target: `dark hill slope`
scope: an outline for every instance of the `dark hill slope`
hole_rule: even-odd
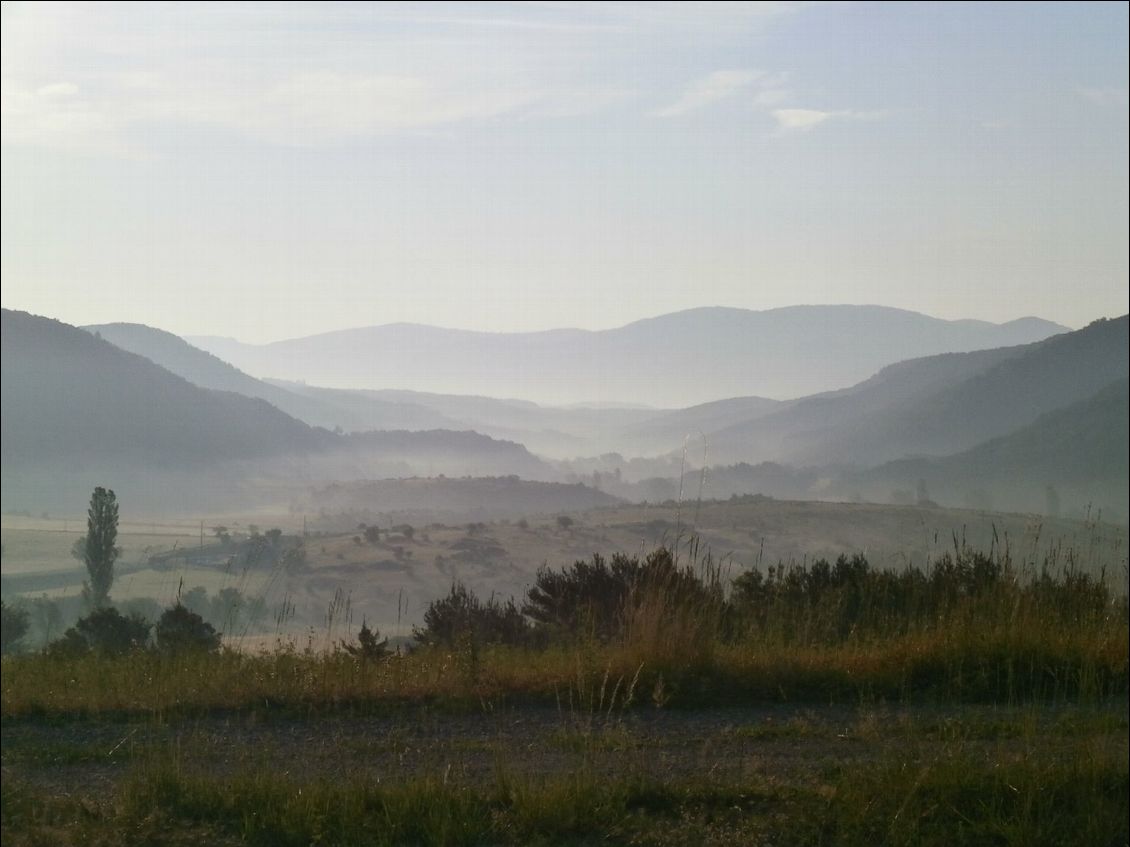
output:
[[[348,437],[305,425],[260,399],[200,388],[140,356],[125,351],[89,333],[54,320],[5,310],[2,316],[2,498],[4,509],[78,511],[93,485],[108,485],[129,501],[132,512],[235,509],[262,503],[285,503],[304,486],[328,481],[418,475],[520,475],[527,478],[553,480],[557,474],[520,445],[469,432],[372,432]]]
[[[140,324],[113,323],[83,327],[121,348],[145,357],[164,368],[203,388],[233,392],[265,400],[286,413],[312,426],[349,431],[412,429],[463,428],[458,421],[449,419],[426,408],[367,397],[362,405],[354,401],[349,392],[324,392],[297,390],[256,379],[212,354],[200,349],[171,333]]]
[[[2,317],[2,455],[5,466],[127,463],[162,468],[184,468],[227,461],[322,450],[332,445],[331,436],[299,422],[260,399],[203,389],[143,358],[62,322],[4,309]]]
[[[836,463],[872,465],[916,454],[944,455],[964,450],[1033,422],[1039,415],[1092,396],[1109,383],[1127,376],[1130,348],[1127,316],[1119,319],[1098,321],[1085,328],[1028,345],[911,360],[893,365],[853,388],[799,400],[782,411],[708,435],[714,457],[723,462],[773,460],[815,465]]]
[[[1126,520],[1130,469],[1130,381],[1122,377],[1092,397],[1045,414],[1026,427],[946,458],[904,460],[888,463],[858,477],[870,491],[882,492],[894,487],[912,491],[922,479],[931,497],[953,502],[969,501],[974,491],[990,495],[1000,504],[1043,511],[1047,505],[1047,487],[1052,486],[1065,507],[1081,509],[1088,505],[1104,509],[1107,517]]]

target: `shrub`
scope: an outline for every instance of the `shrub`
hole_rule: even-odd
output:
[[[431,603],[424,615],[424,628],[414,627],[413,635],[419,642],[429,645],[441,645],[453,649],[469,643],[475,645],[489,644],[524,645],[530,642],[530,626],[512,599],[503,603],[492,597],[484,602],[462,584],[454,583],[447,597]]]
[[[9,606],[0,599],[0,652],[7,654],[18,646],[18,642],[25,636],[29,628],[29,615],[27,610],[21,607]]]
[[[590,560],[577,560],[571,567],[558,571],[540,568],[522,610],[549,639],[592,638],[604,642],[625,638],[631,626],[641,624],[641,614],[645,608],[657,614],[673,614],[680,608],[704,614],[708,608],[721,609],[723,598],[719,581],[709,576],[706,581],[692,568],[679,566],[670,550],[662,546],[643,559],[616,554],[609,561],[595,553]]]
[[[158,650],[165,653],[174,654],[196,652],[216,652],[221,644],[221,635],[198,614],[178,602],[173,607],[166,610],[161,616],[156,625],[156,641]]]
[[[1024,579],[1013,566],[1008,554],[984,554],[966,548],[942,555],[930,569],[908,568],[902,571],[873,570],[864,555],[840,556],[833,565],[821,558],[810,565],[785,565],[747,572],[734,581],[732,598],[735,614],[751,634],[785,643],[836,644],[850,640],[887,638],[922,632],[965,627],[976,621],[992,621],[1001,626],[1028,620],[1045,625],[1064,625],[1075,628],[1099,622],[1111,612],[1111,594],[1102,579],[1069,568],[1056,575],[1045,569]]]
[[[62,638],[50,645],[49,652],[59,655],[77,655],[88,652],[94,652],[104,655],[121,655],[148,646],[151,624],[136,614],[124,616],[114,607],[104,607],[90,613],[65,632]]]

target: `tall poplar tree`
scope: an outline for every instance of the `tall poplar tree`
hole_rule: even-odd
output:
[[[114,579],[114,564],[120,550],[116,545],[118,525],[118,505],[114,491],[96,487],[92,495],[88,512],[88,528],[85,542],[84,559],[90,579],[84,586],[84,593],[94,610],[108,606],[110,589]]]

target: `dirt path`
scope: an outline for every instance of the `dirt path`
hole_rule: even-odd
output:
[[[361,778],[384,781],[426,776],[477,783],[505,774],[563,776],[585,767],[610,776],[645,775],[667,781],[771,779],[789,781],[817,779],[829,768],[880,759],[894,750],[918,760],[953,742],[1001,750],[1069,745],[1081,725],[1114,743],[1126,744],[1126,703],[1090,707],[921,707],[765,706],[687,711],[648,709],[608,715],[564,709],[527,707],[470,714],[447,714],[424,708],[379,716],[321,715],[304,719],[288,716],[220,716],[174,722],[77,720],[65,723],[5,720],[2,729],[3,775],[57,793],[80,796],[95,794],[118,783],[139,766],[171,759],[183,768],[219,775],[255,769],[303,780]]]

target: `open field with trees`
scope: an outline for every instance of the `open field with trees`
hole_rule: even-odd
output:
[[[1075,566],[1075,553],[1020,566],[1006,550],[957,547],[923,568],[874,568],[863,555],[750,569],[732,580],[692,542],[642,555],[595,555],[561,568],[541,568],[521,601],[481,595],[458,582],[432,601],[413,633],[416,647],[392,646],[366,624],[358,641],[343,624],[350,611],[343,594],[328,609],[320,648],[279,638],[273,650],[251,653],[222,648],[179,602],[131,641],[101,638],[90,614],[47,652],[5,656],[2,694],[5,843],[454,844],[507,843],[752,844],[1121,844],[1127,840],[1128,666],[1127,600],[1103,578]]]

